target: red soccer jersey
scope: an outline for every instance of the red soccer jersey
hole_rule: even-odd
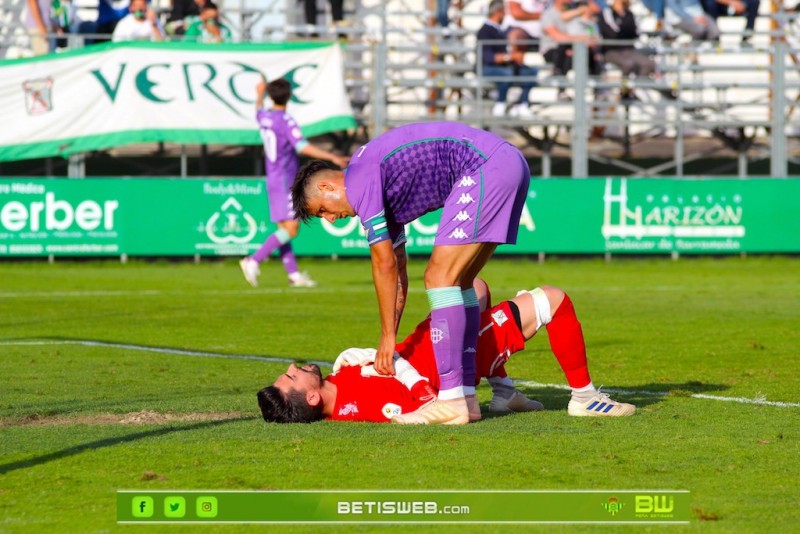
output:
[[[362,376],[362,367],[343,367],[336,373],[325,378],[337,386],[337,393],[333,413],[328,419],[339,421],[354,421],[389,422],[393,416],[414,411],[420,407],[422,403],[413,399],[409,390],[400,382],[391,376]]]
[[[351,421],[390,422],[392,416],[416,410],[422,403],[413,399],[408,388],[391,376],[362,376],[361,367],[342,367],[338,372],[325,378],[337,386],[337,396],[333,412],[328,420]],[[477,352],[476,386],[481,377],[506,376],[503,365],[512,354],[524,348],[525,339],[514,319],[509,303],[505,301],[482,313]],[[430,335],[430,318],[427,318],[395,349],[414,366],[421,375],[429,379],[431,386],[438,391],[439,378]]]

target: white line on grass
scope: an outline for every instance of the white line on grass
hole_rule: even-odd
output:
[[[305,293],[326,293],[341,292],[341,289],[333,288],[273,288],[228,290],[183,291],[167,290],[147,290],[125,291],[108,290],[84,291],[59,291],[47,292],[43,291],[23,292],[0,292],[0,299],[7,298],[71,298],[104,297],[154,296],[175,295],[190,293],[194,295],[247,295],[270,294],[283,294],[300,292]],[[371,285],[363,287],[348,288],[347,292],[375,292]]]
[[[273,363],[295,363],[294,359],[253,355],[229,354],[166,348],[87,340],[32,340],[28,341],[6,341],[0,342],[0,346],[75,345],[115,348],[160,353],[190,356],[263,361]],[[719,401],[780,407],[800,408],[800,403],[769,401],[762,397],[753,399],[741,397],[723,397],[697,393],[686,396],[693,398]],[[669,392],[657,392],[642,390],[608,389],[602,391],[626,395],[640,395],[662,397],[669,395]],[[570,387],[562,384],[551,384],[520,380],[514,380],[514,383],[521,386],[570,390]],[[333,363],[318,361],[308,361],[321,367],[331,367]]]

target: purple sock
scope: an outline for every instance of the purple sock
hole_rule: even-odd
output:
[[[464,348],[462,363],[463,367],[463,383],[466,388],[473,388],[466,392],[469,394],[474,394],[474,388],[476,384],[476,362],[478,337],[480,326],[480,310],[479,306],[467,306],[465,310],[466,312],[466,317],[463,348]]]
[[[462,369],[464,330],[466,326],[465,307],[461,304],[432,310],[430,329],[434,352],[440,377],[440,399],[442,392],[456,388],[462,388],[464,384]],[[463,391],[460,395],[456,394],[453,398],[463,396]]]
[[[280,256],[282,260],[285,269],[288,274],[298,273],[298,268],[295,256],[292,248],[291,243],[285,243],[278,248]]]
[[[281,245],[279,240],[275,233],[272,233],[262,245],[251,257],[253,259],[259,263],[261,263],[276,249]]]

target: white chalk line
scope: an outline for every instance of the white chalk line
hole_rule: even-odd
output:
[[[298,360],[285,358],[242,354],[230,354],[167,348],[87,340],[32,340],[28,341],[0,341],[0,346],[75,345],[98,347],[104,347],[189,356],[262,361],[272,363],[294,363]],[[696,393],[685,396],[692,398],[728,402],[789,408],[800,408],[800,403],[773,401],[768,401],[762,396],[753,399],[742,397],[725,397]],[[604,392],[626,395],[639,395],[659,397],[667,397],[670,392],[657,392],[642,390],[631,390],[608,388],[603,388]],[[514,380],[515,384],[527,387],[570,390],[570,387],[563,384],[552,384],[521,380]],[[332,367],[332,362],[316,361],[307,361],[322,367]]]

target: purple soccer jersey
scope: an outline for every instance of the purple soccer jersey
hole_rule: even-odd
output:
[[[308,143],[294,119],[285,110],[265,109],[259,109],[256,117],[265,152],[266,179],[271,221],[275,222],[296,219],[291,200],[291,186],[298,170],[298,160],[297,155]]]
[[[383,134],[357,150],[344,173],[347,199],[362,221],[370,245],[401,235],[402,226],[431,211],[444,207],[436,239],[436,245],[483,242],[512,243],[516,241],[519,219],[530,179],[530,173],[526,162],[518,150],[503,139],[491,133],[454,122],[433,122],[402,126]]]

